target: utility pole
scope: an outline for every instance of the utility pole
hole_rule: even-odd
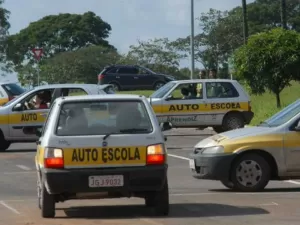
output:
[[[194,0],[191,0],[191,27],[190,44],[191,60],[191,79],[193,79],[194,72],[195,68],[194,61]]]
[[[243,26],[244,40],[244,44],[248,43],[247,42],[248,36],[249,36],[248,31],[248,26],[247,11],[247,4],[246,0],[242,0],[243,17]]]
[[[287,29],[287,24],[286,9],[286,0],[281,0],[281,22],[283,29]]]

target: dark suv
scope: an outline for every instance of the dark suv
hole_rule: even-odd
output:
[[[98,76],[98,84],[113,84],[115,91],[124,90],[156,90],[162,86],[170,81],[175,80],[173,76],[161,74],[156,73],[144,67],[136,65],[111,65],[113,66],[108,66],[104,68]]]

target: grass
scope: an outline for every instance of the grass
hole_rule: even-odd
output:
[[[254,116],[253,120],[251,121],[251,125],[256,125],[273,115],[280,110],[285,107],[299,98],[300,98],[300,83],[298,82],[293,82],[291,87],[288,87],[283,90],[280,96],[281,98],[281,104],[282,106],[279,110],[276,105],[276,100],[275,96],[271,93],[266,93],[262,95],[251,95],[251,97],[252,109],[255,115]],[[153,91],[121,91],[120,94],[137,94],[147,96],[147,97],[153,93]]]

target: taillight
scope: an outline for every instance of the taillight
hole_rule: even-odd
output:
[[[147,156],[146,160],[148,165],[153,165],[164,164],[166,161],[166,154],[165,149],[163,144],[159,144],[155,145],[152,145],[147,147]]]
[[[54,148],[46,148],[45,151],[45,158],[44,160],[45,168],[54,168],[52,169],[59,168],[64,168],[64,164],[63,151],[62,149]]]
[[[99,73],[98,78],[99,81],[104,78],[104,75],[102,74],[100,74]]]
[[[248,111],[252,111],[251,102],[252,101],[248,101]]]

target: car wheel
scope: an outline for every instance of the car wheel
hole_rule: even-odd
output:
[[[221,183],[226,187],[230,189],[234,189],[234,185],[233,182],[226,180],[221,180]]]
[[[163,82],[158,81],[160,82],[156,82],[154,86],[154,90],[157,90],[162,87],[165,83]]]
[[[4,152],[5,151],[10,147],[11,143],[10,141],[5,140],[5,138],[2,132],[1,131],[0,138],[0,152]]]
[[[120,91],[121,89],[119,84],[112,82],[114,83],[109,83],[113,86],[113,90],[116,92]]]
[[[213,129],[216,133],[220,133],[224,132],[224,130],[222,126],[214,126]]]
[[[233,165],[231,172],[231,180],[237,190],[245,192],[254,192],[263,190],[267,185],[269,181],[271,176],[271,172],[269,164],[263,157],[257,154],[246,154],[241,157],[237,159]]]
[[[244,120],[241,114],[239,113],[229,113],[228,116],[227,114],[223,120],[223,125],[222,127],[224,131],[222,132],[227,131],[242,128],[244,127]]]
[[[43,218],[51,218],[55,217],[55,200],[54,195],[50,195],[46,189],[44,184],[43,186],[42,184],[41,191],[41,213]]]
[[[153,199],[153,203],[155,214],[158,216],[167,216],[169,213],[169,193],[168,182],[167,179],[162,190],[158,192],[156,192],[154,197]]]

